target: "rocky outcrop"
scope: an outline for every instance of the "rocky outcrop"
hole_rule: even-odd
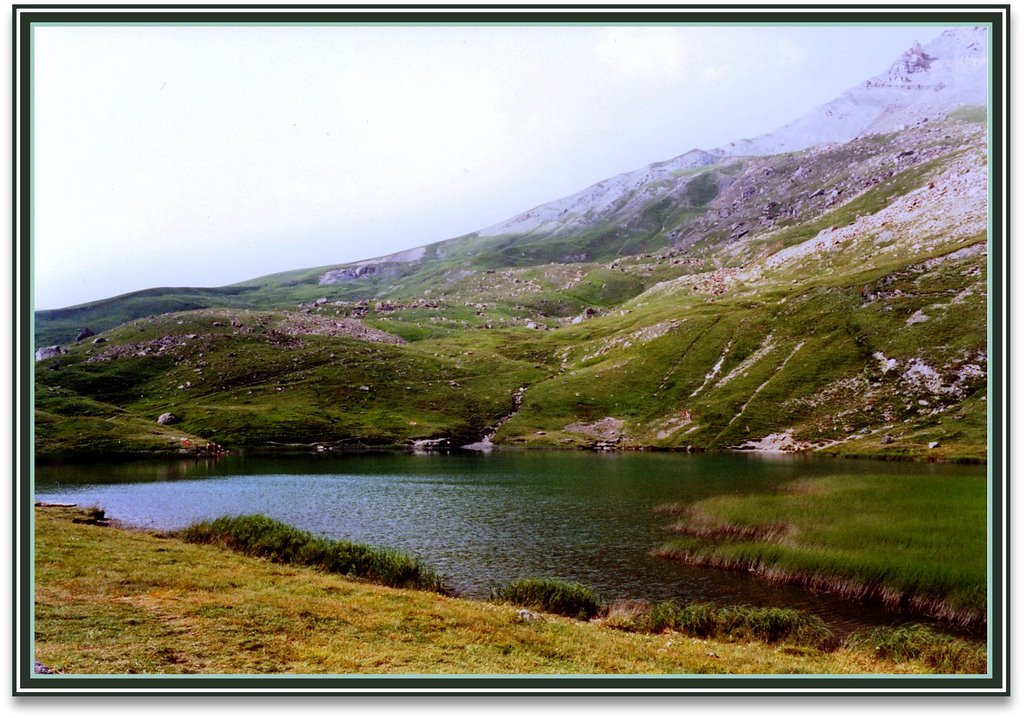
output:
[[[40,361],[52,358],[67,353],[65,349],[58,345],[53,345],[55,346],[42,347],[36,350],[35,355],[35,360]]]
[[[171,412],[167,412],[160,415],[157,420],[157,423],[163,425],[170,425],[174,424],[179,423],[181,419],[175,414]]]
[[[378,270],[378,266],[374,264],[360,264],[329,271],[320,276],[319,283],[322,285],[328,285],[350,281],[375,274]]]

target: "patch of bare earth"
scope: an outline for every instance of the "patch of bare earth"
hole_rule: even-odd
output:
[[[624,421],[610,417],[606,417],[596,422],[587,424],[577,422],[565,426],[564,430],[568,432],[581,434],[589,438],[606,441],[613,441],[621,438],[624,425]]]
[[[352,318],[335,318],[312,314],[304,314],[285,312],[281,317],[276,329],[284,334],[294,336],[314,336],[348,337],[362,341],[389,344],[404,344],[405,340],[398,336],[366,325],[361,320]]]

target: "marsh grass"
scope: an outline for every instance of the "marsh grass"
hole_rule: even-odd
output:
[[[983,625],[986,615],[986,489],[983,477],[975,476],[935,478],[879,475],[830,477],[791,483],[776,494],[716,497],[693,504],[681,512],[681,521],[669,529],[678,536],[658,550],[659,555],[698,565],[755,572],[771,581],[796,583],[857,599],[876,600],[890,606],[930,614],[967,625]]]
[[[846,639],[845,644],[848,648],[871,652],[879,658],[893,660],[897,662],[919,660],[940,673],[965,673],[982,674],[987,671],[987,650],[984,644],[970,641],[937,632],[922,624],[908,624],[895,627],[886,627],[853,633]]]
[[[415,588],[447,594],[451,592],[436,574],[416,559],[394,550],[376,548],[344,540],[335,540],[318,537],[262,515],[220,517],[212,521],[195,523],[182,530],[179,536],[190,543],[218,545],[251,556],[262,557],[278,563],[308,566],[332,573],[368,580],[397,588]]]
[[[676,631],[693,637],[732,641],[757,641],[770,644],[780,643],[826,650],[836,648],[832,632],[818,616],[787,608],[745,606],[741,605],[720,607],[705,603],[681,605],[669,600],[648,606],[634,604],[612,606],[604,623],[611,627],[634,632],[661,633],[667,631]]]
[[[531,577],[518,580],[491,592],[492,600],[515,604],[531,609],[565,616],[582,620],[589,620],[598,614],[602,606],[600,599],[591,589],[578,583]]]

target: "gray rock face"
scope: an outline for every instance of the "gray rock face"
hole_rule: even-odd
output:
[[[354,280],[364,276],[372,275],[377,273],[378,267],[374,264],[362,264],[329,271],[320,277],[319,283],[323,285],[327,285]]]
[[[35,360],[40,361],[58,356],[66,353],[65,349],[58,345],[53,345],[55,346],[43,347],[36,350],[35,355]]]
[[[85,328],[80,331],[76,337],[76,341],[81,341],[87,338],[94,336],[95,333],[89,328]]]
[[[93,345],[105,343],[109,340],[103,337],[96,337],[92,342]]]
[[[157,418],[157,423],[163,425],[168,425],[177,423],[180,421],[180,417],[170,412],[162,414]]]

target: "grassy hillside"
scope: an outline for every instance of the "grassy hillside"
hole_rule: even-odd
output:
[[[36,363],[37,449],[42,456],[72,452],[174,452],[203,440],[234,446],[393,444],[440,440],[450,447],[476,441],[501,424],[494,442],[539,447],[813,450],[837,454],[984,461],[987,445],[987,185],[984,129],[969,112],[948,119],[841,145],[764,158],[743,158],[679,173],[650,195],[631,194],[591,226],[560,233],[458,238],[408,255],[341,267],[297,270],[215,290],[154,290],[36,316],[39,344],[61,343],[66,353]],[[167,411],[180,416],[178,424],[158,426],[155,419]],[[69,342],[83,325],[101,335]]]

